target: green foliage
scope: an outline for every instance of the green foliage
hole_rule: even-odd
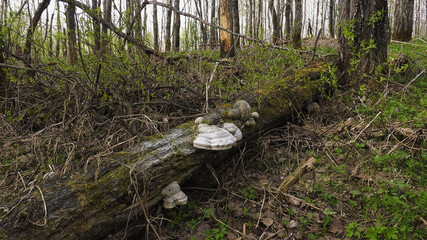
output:
[[[225,224],[218,222],[215,224],[216,228],[214,228],[205,232],[206,240],[218,240],[225,239],[225,237],[227,233],[227,227]],[[221,221],[225,223],[227,222],[223,221]]]
[[[255,190],[250,186],[247,187],[247,188],[241,191],[242,195],[246,198],[252,200],[256,199],[255,198]]]

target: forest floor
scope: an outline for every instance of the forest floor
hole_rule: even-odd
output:
[[[228,161],[203,170],[183,185],[183,191],[190,197],[187,205],[168,210],[157,207],[150,210],[151,227],[143,227],[140,239],[155,239],[154,228],[162,239],[420,239],[427,239],[427,193],[426,189],[427,167],[427,73],[427,46],[424,40],[415,40],[412,44],[391,44],[390,49],[389,71],[379,71],[376,75],[341,86],[333,85],[335,92],[333,96],[324,95],[310,112],[301,112],[298,122],[288,123],[261,136],[254,142],[238,146],[238,153]],[[71,67],[57,59],[46,60],[55,62],[37,65],[39,73],[33,78],[20,69],[10,69],[7,74],[13,83],[6,99],[0,106],[0,197],[21,192],[28,186],[42,180],[45,174],[54,171],[61,175],[69,172],[80,171],[88,164],[96,164],[95,158],[128,148],[137,143],[137,137],[167,130],[203,114],[206,106],[205,86],[213,71],[217,52],[183,54],[166,59],[149,59],[139,55],[135,58],[128,58],[124,55],[113,57],[101,65],[92,57],[82,57],[83,65]],[[209,91],[209,106],[234,101],[242,92],[256,88],[259,81],[281,79],[289,67],[302,68],[311,55],[312,40],[308,40],[301,57],[299,52],[252,48],[243,49],[233,62],[222,62],[217,70]],[[317,160],[315,166],[286,192],[277,191],[280,183],[303,162],[313,157]],[[336,40],[320,39],[317,54],[324,55],[336,53]],[[336,72],[331,68],[330,77],[332,82]]]

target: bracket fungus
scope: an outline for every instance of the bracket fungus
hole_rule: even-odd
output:
[[[232,134],[223,128],[214,125],[202,124],[204,123],[198,125],[198,134],[196,138],[193,142],[193,145],[195,148],[209,150],[225,150],[230,149],[234,145],[237,140]]]
[[[182,193],[180,186],[176,181],[173,181],[161,191],[161,195],[163,198],[163,204],[164,208],[169,209],[173,208],[177,205],[184,205],[188,202],[188,198],[183,191]]]
[[[223,128],[232,134],[233,134],[233,135],[236,139],[238,141],[242,139],[242,133],[240,129],[233,123],[224,123]]]

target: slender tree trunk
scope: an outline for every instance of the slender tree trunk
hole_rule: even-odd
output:
[[[57,18],[56,23],[57,31],[57,35],[55,36],[56,46],[55,56],[58,58],[60,54],[61,44],[61,40],[59,36],[59,34],[62,30],[60,17],[60,13],[59,0],[56,0],[56,6]]]
[[[285,17],[285,33],[286,39],[290,39],[292,29],[291,26],[292,16],[291,18],[292,8],[292,0],[286,0]]]
[[[68,4],[66,11],[67,27],[68,47],[68,63],[71,65],[76,65],[77,63],[77,58],[76,37],[76,29],[75,16],[76,8],[74,4]]]
[[[410,41],[412,37],[413,28],[414,12],[414,0],[396,0],[394,16],[395,16],[395,22],[394,20],[392,39],[400,41]]]
[[[217,31],[212,25],[210,28],[210,44],[212,48],[213,50],[217,44]],[[215,6],[216,0],[212,0],[211,3],[211,23],[214,24],[215,24],[215,15],[216,11],[215,10]]]
[[[272,42],[274,45],[277,44],[280,37],[279,21],[279,17],[276,12],[276,10],[274,4],[274,0],[269,0],[269,10],[271,15],[272,23],[273,27]]]
[[[388,18],[388,8],[386,0],[339,0],[339,15],[340,19],[339,38],[339,52],[341,69],[348,73],[343,77],[360,77],[367,73],[371,73],[381,64],[387,61],[387,49],[390,39],[390,30]],[[371,46],[375,43],[375,47]]]
[[[314,35],[317,35],[317,33],[319,29],[319,20],[320,10],[319,3],[320,5],[320,0],[317,0],[316,11],[315,29]]]
[[[328,24],[330,36],[331,38],[335,38],[335,12],[334,14],[335,8],[335,0],[329,0],[329,24]]]
[[[6,72],[5,72],[3,67],[0,67],[0,103],[2,102],[3,98],[5,98],[7,97],[7,93],[8,81],[6,77]],[[6,37],[3,33],[3,24],[4,23],[0,24],[0,62],[1,64],[5,63],[4,52],[3,53],[5,46],[5,37]]]
[[[136,12],[135,13],[135,37],[138,41],[142,41],[143,40],[142,31],[142,11],[140,11],[141,7],[141,1],[137,1],[136,4],[137,7],[136,7],[138,11]]]
[[[105,52],[107,52],[109,48],[108,37],[108,27],[104,25],[102,25],[101,47],[101,51],[100,55],[102,56]],[[112,0],[104,0],[104,18],[107,22],[111,22],[112,14]]]
[[[296,49],[300,49],[302,48],[301,43],[301,38],[302,18],[302,0],[295,0],[295,12],[294,29],[292,43],[293,41],[293,47]]]
[[[180,14],[174,12],[174,16],[173,27],[172,35],[173,51],[179,51],[180,45]],[[178,10],[180,9],[179,5],[180,1],[178,0],[174,0],[174,8]]]
[[[96,56],[99,52],[101,48],[100,37],[100,26],[99,22],[95,19],[94,18],[92,19],[93,23],[93,33],[94,43],[94,47],[93,51]],[[101,14],[100,13],[99,4],[101,0],[92,0],[92,9],[98,13],[97,15]]]
[[[201,21],[200,23],[200,30],[202,34],[202,45],[205,46],[206,46],[207,42],[207,34],[206,27]],[[203,16],[203,11],[202,4],[201,0],[195,0],[196,11],[200,19],[204,19]]]
[[[248,16],[249,14],[248,21],[248,27],[249,31],[249,35],[252,39],[254,37],[253,34],[254,30],[253,32],[253,16],[255,16],[254,8],[253,5],[253,1],[255,0],[249,0],[249,11]]]
[[[55,11],[54,11],[51,16],[51,18],[49,28],[49,55],[52,56],[53,56],[53,24],[55,13]]]
[[[30,24],[27,31],[25,44],[24,51],[24,57],[26,61],[27,65],[31,63],[31,58],[32,38],[35,30],[43,12],[49,5],[50,4],[50,0],[43,0],[39,5],[36,10],[33,18],[31,19]]]
[[[240,34],[240,26],[239,11],[238,0],[231,0],[230,3],[231,3],[231,7],[232,23],[233,23],[232,27],[232,31],[235,33]],[[236,49],[240,49],[240,38],[237,36],[232,37],[235,50]]]
[[[158,23],[157,6],[158,5],[153,5],[153,33],[154,49],[157,50],[159,49],[159,36]]]
[[[232,45],[232,37],[231,33],[221,30],[220,31],[220,56],[221,58],[230,57],[234,57],[234,49]],[[230,17],[229,4],[228,0],[220,0],[219,3],[219,16],[220,26],[227,29],[231,30]]]
[[[165,35],[165,51],[168,52],[171,50],[171,26],[172,10],[168,8],[166,11],[166,18]],[[168,0],[167,3],[168,5],[172,6],[172,0]]]

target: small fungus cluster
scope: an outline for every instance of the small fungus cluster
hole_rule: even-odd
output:
[[[250,105],[245,101],[241,100],[236,102],[233,106],[233,108],[229,111],[228,115],[231,119],[235,120],[239,120],[243,121],[246,126],[251,126],[249,127],[255,126],[256,122],[254,121],[259,118],[259,113],[255,112],[252,112]]]
[[[188,199],[184,192],[182,192],[180,187],[178,183],[175,181],[166,186],[161,192],[161,196],[163,197],[163,204],[164,208],[169,209],[173,208],[177,205],[184,205],[187,203]]]

